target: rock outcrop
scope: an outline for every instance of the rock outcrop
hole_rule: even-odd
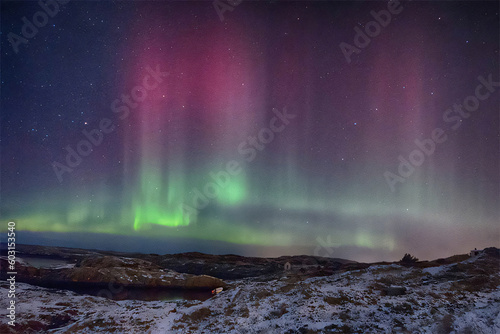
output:
[[[16,280],[27,283],[52,287],[83,284],[87,285],[104,286],[111,283],[130,287],[192,289],[212,289],[226,285],[221,279],[205,275],[198,276],[189,274],[184,274],[162,268],[148,261],[134,258],[122,258],[111,256],[85,258],[73,268],[49,269],[35,268],[25,263],[17,262],[16,267],[17,274]],[[7,266],[6,258],[0,258],[0,266]]]

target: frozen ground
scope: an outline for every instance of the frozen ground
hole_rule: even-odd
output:
[[[17,285],[16,331],[6,324],[7,318],[2,315],[0,332],[25,333],[253,333],[454,333],[493,334],[500,333],[500,299],[498,266],[495,269],[496,258],[485,261],[474,258],[460,263],[427,268],[408,268],[393,264],[373,266],[369,268],[334,274],[330,276],[305,278],[295,274],[285,273],[281,277],[270,280],[246,279],[229,282],[228,289],[205,301],[152,302],[140,301],[114,301],[103,298],[77,295],[71,292],[51,290],[21,283]],[[392,286],[406,287],[406,293],[401,295],[388,295],[383,292]],[[3,281],[0,286],[1,296],[6,296],[7,285]],[[2,297],[0,307],[5,312],[8,300]]]

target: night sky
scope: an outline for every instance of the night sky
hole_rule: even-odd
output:
[[[352,2],[210,1],[191,2],[143,1],[61,1],[57,3],[46,1],[46,11],[36,1],[1,1],[1,232],[5,240],[8,221],[16,221],[17,242],[76,247],[164,253],[195,251],[261,256],[309,254],[347,258],[360,261],[399,260],[406,251],[426,260],[490,246],[500,246],[499,83],[499,6],[497,2]]]

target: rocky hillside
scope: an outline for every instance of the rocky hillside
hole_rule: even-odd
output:
[[[287,264],[291,267],[300,268],[310,271],[323,270],[313,275],[330,274],[346,266],[355,264],[357,262],[342,259],[307,256],[284,256],[276,258],[267,258],[247,257],[236,255],[214,255],[195,252],[163,255],[153,254],[128,253],[70,248],[29,245],[17,245],[19,256],[35,256],[54,259],[64,259],[74,263],[78,266],[85,260],[93,258],[100,258],[104,256],[112,256],[118,258],[134,258],[144,260],[161,268],[183,273],[197,275],[207,275],[226,280],[267,275],[281,274]]]
[[[129,300],[115,301],[103,298],[79,295],[66,291],[51,290],[26,284],[18,284],[18,324],[15,330],[6,325],[6,319],[1,319],[0,332],[5,333],[231,333],[442,333],[466,334],[500,333],[500,250],[491,247],[483,253],[473,258],[454,257],[437,261],[415,263],[410,265],[390,264],[376,264],[336,271],[331,275],[311,277],[305,270],[294,270],[282,271],[281,275],[265,280],[265,276],[230,281],[223,292],[205,301],[150,302]],[[0,283],[0,292],[5,295],[7,287],[6,283]],[[0,308],[5,309],[7,299],[1,299]]]
[[[133,287],[157,288],[155,287],[188,289],[197,288],[212,289],[226,285],[221,279],[205,275],[197,275],[185,274],[162,268],[148,261],[139,259],[109,256],[86,257],[76,265],[69,265],[56,268],[36,268],[20,261],[16,263],[16,281],[49,287],[63,287],[85,285],[101,286],[105,287],[110,284]],[[0,267],[7,268],[7,259],[3,256],[0,260]],[[6,271],[1,271],[2,279],[6,279]]]

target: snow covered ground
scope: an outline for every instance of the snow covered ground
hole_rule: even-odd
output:
[[[500,333],[500,298],[498,270],[488,271],[472,259],[460,263],[422,269],[403,267],[395,264],[372,266],[366,269],[338,273],[331,276],[306,278],[284,272],[283,276],[270,280],[246,279],[228,282],[229,288],[205,301],[115,301],[104,298],[78,295],[72,292],[51,290],[21,283],[17,285],[17,313],[15,333],[230,333],[234,334],[247,333],[454,333],[493,334]],[[392,285],[406,288],[406,294],[396,295],[384,293]],[[0,333],[13,329],[6,325],[7,319],[2,315]],[[7,283],[1,282],[0,295],[6,296]],[[0,306],[4,313],[7,306],[7,298],[2,298]]]

